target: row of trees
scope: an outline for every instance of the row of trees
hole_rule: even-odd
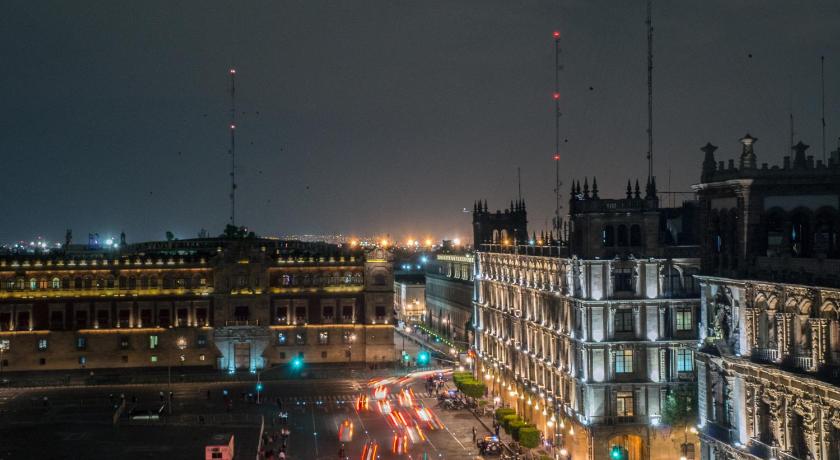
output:
[[[466,396],[474,398],[483,398],[486,392],[486,386],[483,382],[476,380],[470,372],[455,372],[453,375],[453,381],[457,389]]]
[[[513,409],[509,408],[501,408],[496,410],[495,415],[496,419],[505,431],[508,434],[523,447],[528,448],[535,448],[539,446],[540,442],[540,431],[533,425],[529,424],[517,415]]]

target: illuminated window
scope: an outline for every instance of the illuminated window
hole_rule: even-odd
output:
[[[675,312],[676,322],[676,331],[689,331],[693,329],[692,318],[691,310],[687,309],[680,309]]]
[[[205,335],[198,335],[196,339],[196,343],[197,347],[201,348],[206,347],[207,343],[207,336]]]
[[[329,336],[328,331],[319,331],[318,341],[319,345],[327,345],[329,341]]]
[[[6,352],[10,351],[10,340],[6,339],[2,339],[4,340],[0,340],[0,350]]]
[[[205,355],[204,354],[200,354],[202,355],[199,355],[199,361],[205,361],[206,359]]]
[[[287,343],[287,333],[282,331],[278,333],[278,344],[281,345],[286,345]]]
[[[275,322],[278,324],[288,324],[288,307],[284,306],[280,306],[276,308]]]
[[[352,331],[343,331],[342,336],[342,342],[345,344],[350,344],[354,340],[355,336]]]
[[[83,366],[86,364],[86,357],[84,356],[80,356],[78,359],[79,364]]]
[[[150,356],[150,360],[153,364],[154,363],[158,362],[158,358],[157,355],[152,355]]]
[[[634,402],[633,393],[629,391],[620,391],[616,393],[616,415],[621,416],[634,416]]]
[[[85,350],[86,348],[87,342],[86,337],[81,336],[76,338],[76,346],[77,350]]]
[[[621,350],[615,352],[615,373],[619,374],[624,373],[633,373],[633,351],[629,349]]]
[[[33,278],[32,277],[29,281],[29,285],[31,290],[33,290],[37,289],[38,285],[37,283],[37,279]]]
[[[686,348],[681,348],[677,350],[677,372],[689,372],[693,371],[693,355],[690,349]]]
[[[52,284],[52,288],[55,289],[60,289],[61,287],[61,281],[60,279],[56,277],[57,278],[53,278],[51,282]]]
[[[306,336],[305,332],[296,332],[295,335],[295,344],[298,345],[304,345],[306,342]]]
[[[159,336],[157,335],[150,335],[149,338],[149,348],[152,349],[157,349],[159,345]]]
[[[179,358],[181,362],[184,362],[185,360],[185,355],[181,354]]]
[[[124,350],[129,348],[130,344],[130,340],[128,336],[121,336],[119,340],[119,344],[120,348]]]
[[[38,342],[38,349],[39,351],[43,351],[47,350],[48,346],[48,340],[46,339],[39,339]]]

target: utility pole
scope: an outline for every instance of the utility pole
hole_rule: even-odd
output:
[[[650,182],[653,178],[653,81],[652,77],[653,65],[653,37],[652,14],[652,0],[647,0],[647,66],[648,114],[648,126],[647,130],[648,138],[648,150],[647,154],[648,166],[648,181]]]
[[[230,133],[230,155],[231,159],[230,168],[230,194],[229,194],[231,210],[230,211],[230,225],[235,226],[235,202],[236,182],[235,175],[236,171],[235,152],[236,109],[235,100],[235,83],[236,69],[232,67],[229,71],[230,77],[230,94],[231,98],[230,123],[229,127]]]
[[[561,231],[562,227],[561,212],[562,207],[561,200],[560,161],[561,157],[560,152],[560,115],[561,117],[560,104],[559,74],[562,69],[561,60],[561,48],[560,43],[561,35],[559,31],[554,31],[553,34],[555,49],[555,63],[554,88],[553,99],[555,103],[555,148],[553,158],[555,165],[555,214],[553,224],[553,229],[559,244],[563,239]]]

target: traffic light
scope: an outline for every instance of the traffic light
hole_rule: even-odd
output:
[[[417,355],[416,361],[418,366],[424,366],[428,365],[430,360],[430,356],[429,352],[425,351],[420,351]]]
[[[610,452],[610,460],[628,460],[628,454],[627,450],[622,447],[617,445],[613,445]]]
[[[263,391],[263,384],[262,382],[258,382],[256,385],[256,391],[259,392]]]
[[[402,359],[407,363],[411,360],[410,356],[407,352],[403,351],[402,354]]]
[[[303,360],[302,358],[298,356],[293,359],[291,363],[293,369],[301,369],[303,365]]]

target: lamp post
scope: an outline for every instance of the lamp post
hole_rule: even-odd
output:
[[[3,363],[3,354],[10,349],[10,341],[8,340],[0,340],[0,377],[2,377]]]
[[[356,339],[356,335],[355,333],[351,333],[348,338],[349,342],[347,349],[348,360],[348,364],[352,364],[352,345],[355,341]]]
[[[168,404],[168,412],[171,416],[172,412],[172,393],[171,364],[171,357],[172,349],[170,349],[170,356],[168,362],[168,394],[167,398]],[[176,341],[176,346],[179,351],[183,351],[187,346],[187,340],[183,337],[179,337]],[[180,360],[180,354],[179,357]]]

